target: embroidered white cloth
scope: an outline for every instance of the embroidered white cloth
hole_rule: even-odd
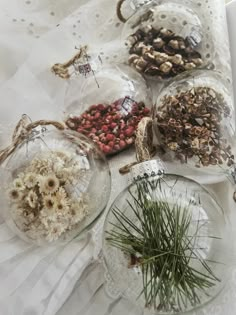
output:
[[[115,15],[115,1],[103,0],[0,0],[0,27],[2,31],[0,37],[0,97],[1,101],[0,110],[0,148],[7,144],[13,127],[23,113],[27,113],[32,119],[48,118],[61,119],[63,112],[63,104],[66,83],[62,80],[53,76],[49,67],[56,62],[64,61],[73,53],[74,47],[89,42],[92,47],[101,46],[99,53],[105,61],[115,61],[120,53],[115,53],[115,48],[118,41],[112,39],[119,37],[121,26]],[[101,247],[101,222],[81,241],[75,240],[63,247],[57,248],[36,248],[18,239],[2,222],[0,229],[0,315],[7,315],[95,315],[141,314],[140,310],[136,310],[129,302],[119,297],[111,297],[107,292],[104,282],[104,270],[97,257]],[[233,271],[232,276],[225,291],[221,294],[210,304],[192,314],[199,315],[233,315],[236,310],[236,271]],[[118,172],[119,167],[133,160],[133,156],[129,151],[111,160],[111,166],[113,181],[111,200],[126,186],[126,178],[121,177]],[[208,186],[210,187],[221,201],[226,211],[230,213],[235,206],[232,199],[232,189],[228,182]],[[229,23],[233,25],[234,14],[229,11]],[[232,45],[234,52],[233,62],[236,66],[236,48]],[[235,218],[231,215],[232,223]]]

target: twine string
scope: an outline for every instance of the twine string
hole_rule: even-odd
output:
[[[23,115],[22,117],[17,124],[14,130],[12,137],[12,143],[4,149],[0,151],[0,164],[1,164],[16,150],[18,146],[24,142],[30,136],[34,129],[40,126],[46,126],[51,125],[58,129],[59,130],[64,130],[66,126],[62,123],[56,121],[50,120],[40,120],[33,122],[31,122],[31,121],[27,115]]]
[[[137,161],[124,166],[119,169],[120,174],[125,174],[129,173],[131,168],[135,165],[139,163],[151,160],[154,155],[156,151],[154,146],[153,145],[153,122],[152,118],[148,117],[144,117],[139,123],[137,128],[135,144],[136,158]]]
[[[122,11],[122,7],[123,3],[127,0],[119,0],[117,3],[116,12],[118,19],[123,23],[124,23],[128,20],[123,16]]]
[[[69,79],[70,77],[69,68],[73,65],[80,59],[87,54],[87,46],[84,46],[79,49],[79,50],[74,56],[67,61],[63,63],[58,63],[54,64],[51,68],[51,71],[56,75],[63,79]]]

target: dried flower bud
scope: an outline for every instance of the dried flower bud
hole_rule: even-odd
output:
[[[164,62],[166,63],[161,64],[160,69],[163,73],[168,74],[171,70],[173,66],[172,63],[168,62]]]

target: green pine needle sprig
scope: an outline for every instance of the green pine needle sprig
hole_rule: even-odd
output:
[[[149,185],[148,180],[143,181],[136,183],[137,193],[130,192],[131,200],[126,200],[128,206],[131,211],[130,215],[125,214],[120,208],[113,207],[112,212],[115,218],[116,223],[109,222],[112,226],[106,238],[110,245],[116,247],[135,260],[136,264],[142,269],[143,289],[139,296],[144,295],[146,307],[166,312],[172,311],[177,312],[185,310],[190,306],[196,306],[200,304],[202,295],[209,296],[209,289],[216,285],[220,280],[214,273],[208,263],[218,263],[214,261],[205,260],[199,255],[198,240],[202,236],[200,232],[204,224],[198,219],[195,223],[195,232],[190,235],[190,227],[192,224],[191,201],[186,205],[182,205],[181,199],[184,197],[180,195],[176,203],[167,202],[168,198],[165,196],[165,192],[160,189],[161,182],[158,178],[158,185],[154,185],[159,191],[159,195],[164,197],[154,199],[147,197],[152,195],[153,185]],[[200,267],[195,267],[194,260]],[[213,238],[213,236],[203,236]]]

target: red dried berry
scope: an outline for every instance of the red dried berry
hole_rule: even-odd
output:
[[[110,124],[110,126],[113,130],[117,125],[117,123],[113,122]]]
[[[106,108],[103,104],[99,104],[98,106],[97,104],[97,110],[102,111],[106,109]]]
[[[107,154],[111,153],[112,151],[110,146],[106,145],[104,145],[103,148],[103,152]]]
[[[119,143],[120,148],[122,149],[126,146],[126,142],[123,140],[122,139]]]
[[[131,126],[127,128],[124,132],[127,137],[131,137],[134,133],[134,127]]]
[[[107,141],[111,141],[114,140],[115,136],[112,134],[108,134],[106,137]]]
[[[96,120],[100,118],[101,116],[100,112],[96,112],[95,116],[94,114],[94,119]]]
[[[115,144],[114,141],[110,141],[109,143],[108,141],[108,146],[111,148],[113,148]]]
[[[119,144],[115,144],[113,149],[118,152],[118,150],[119,152],[121,148],[120,148]]]
[[[107,132],[109,129],[107,125],[103,125],[101,129],[102,129],[103,132]]]

